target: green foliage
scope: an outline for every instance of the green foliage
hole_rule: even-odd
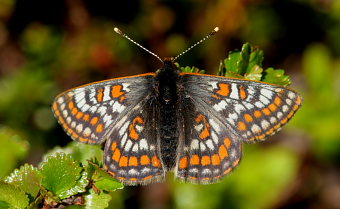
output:
[[[0,181],[0,199],[1,205],[7,206],[10,208],[20,209],[25,208],[27,207],[29,203],[29,199],[25,193],[25,192],[13,185]]]
[[[42,185],[48,190],[57,195],[60,199],[64,199],[80,192],[84,192],[86,187],[88,183],[86,177],[87,175],[85,171],[82,171],[82,168],[79,163],[73,160],[71,156],[63,153],[58,153],[53,157],[49,157],[47,161],[43,165],[41,169],[41,173],[43,177],[42,181]]]
[[[0,151],[1,155],[0,162],[0,179],[5,176],[9,174],[17,165],[17,162],[23,159],[27,154],[29,148],[29,144],[24,140],[20,133],[16,132],[15,131],[5,127],[0,127]]]
[[[218,73],[218,75],[222,76],[247,79],[266,82],[279,85],[287,86],[291,84],[290,76],[284,74],[284,70],[277,70],[273,68],[269,68],[263,71],[262,63],[264,58],[263,51],[257,48],[255,48],[248,43],[247,43],[242,46],[242,51],[234,51],[230,52],[228,58],[224,59],[226,60],[221,61]]]
[[[85,154],[81,156],[76,143],[71,143],[66,148],[58,148],[59,152],[49,153],[45,160],[41,165],[41,169],[36,168],[31,165],[26,164],[20,168],[15,170],[6,178],[4,182],[0,182],[0,206],[14,208],[36,208],[43,203],[52,206],[56,206],[59,204],[72,204],[76,196],[82,196],[85,200],[85,208],[93,208],[102,209],[107,207],[111,198],[108,192],[123,188],[122,184],[118,182],[100,167],[100,163],[94,160],[89,163],[81,163],[74,159],[73,155],[67,154],[61,151],[72,153],[80,159],[87,157],[91,158],[103,155],[98,151]],[[89,145],[85,145],[77,143],[78,145],[86,150]]]
[[[180,72],[187,73],[199,73],[204,74],[205,72],[205,70],[200,70],[199,68],[192,66],[194,67],[185,66],[187,67],[179,67]],[[176,64],[179,66],[177,62]]]
[[[32,165],[26,164],[25,165],[20,167],[19,169],[15,169],[9,176],[5,178],[5,182],[13,185],[20,188],[22,190],[27,194],[28,194],[30,199],[32,200],[33,199],[38,195],[40,188],[42,177],[40,172],[36,167],[35,169]]]
[[[95,186],[99,189],[107,191],[114,191],[118,189],[122,189],[123,187],[123,185],[114,179],[105,171],[100,168],[97,163],[91,162],[89,164],[89,168],[92,172],[92,178],[94,181]]]

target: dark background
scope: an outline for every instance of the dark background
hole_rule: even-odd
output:
[[[283,68],[293,79],[292,87],[303,95],[305,104],[283,131],[260,144],[245,146],[242,163],[237,170],[217,185],[195,185],[179,183],[170,176],[167,183],[143,187],[127,187],[112,194],[111,208],[233,208],[237,209],[268,208],[340,208],[340,4],[338,0],[223,0],[217,1],[191,0],[160,1],[156,0],[136,1],[44,0],[0,0],[0,179],[26,162],[38,165],[44,153],[56,146],[64,146],[71,141],[55,120],[50,109],[51,102],[58,93],[78,85],[105,79],[154,71],[162,65],[158,60],[113,32],[116,26],[138,42],[161,57],[175,56],[205,36],[216,26],[220,27],[219,33],[177,60],[183,66],[194,66],[216,75],[220,60],[227,58],[227,52],[241,47],[243,43],[249,42],[265,51],[264,67]]]

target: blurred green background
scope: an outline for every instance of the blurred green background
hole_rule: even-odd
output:
[[[283,131],[261,144],[245,145],[243,159],[238,169],[219,184],[209,185],[191,185],[174,181],[171,174],[167,183],[141,187],[127,187],[112,194],[111,208],[187,208],[233,208],[237,209],[268,208],[340,208],[340,0],[221,0],[217,1],[191,0],[160,1],[156,0],[136,1],[44,0],[0,0],[0,179],[26,162],[38,165],[44,153],[56,146],[64,146],[71,141],[54,119],[50,108],[53,98],[62,91],[82,84],[115,77],[132,75],[153,71],[160,67],[159,61],[113,32],[113,28],[117,26],[135,40],[161,57],[175,56],[206,35],[217,25],[221,30],[212,38],[179,59],[180,66],[195,66],[205,70],[210,74],[216,74],[220,60],[227,58],[227,51],[242,47],[242,43],[249,42],[265,51],[264,67],[283,68],[292,77],[293,83],[292,87],[303,95],[305,104]]]

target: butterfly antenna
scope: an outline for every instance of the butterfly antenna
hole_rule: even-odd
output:
[[[209,34],[199,41],[197,42],[193,45],[178,55],[174,58],[174,61],[179,58],[179,57],[183,55],[195,47],[200,44],[204,41],[208,39],[219,31],[219,27],[215,27]]]
[[[163,60],[157,55],[149,50],[142,46],[138,43],[125,34],[119,29],[116,27],[115,26],[114,30],[116,33],[132,42],[133,43],[141,48],[155,57],[163,63]]]

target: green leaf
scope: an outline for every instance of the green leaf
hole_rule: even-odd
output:
[[[269,83],[277,84],[278,85],[287,86],[291,84],[291,80],[289,76],[288,75],[284,75],[284,70],[280,69],[275,70],[274,68],[269,68],[265,70],[265,74],[263,79],[262,81]]]
[[[83,169],[78,162],[74,161],[71,156],[63,153],[58,153],[52,157],[48,157],[47,161],[43,164],[41,169],[41,173],[43,177],[42,181],[42,185],[47,189],[52,192],[56,195],[61,199],[67,198],[80,192],[84,192],[85,188],[88,183],[87,177],[87,173]]]
[[[102,150],[100,145],[92,145],[76,142],[72,142],[68,144],[67,147],[71,149],[71,153],[70,153],[74,159],[79,161],[83,164],[87,164],[87,160],[95,158],[98,159],[102,159],[103,157],[103,150]]]
[[[32,165],[26,164],[25,165],[20,167],[20,169],[15,169],[9,176],[5,178],[5,182],[17,186],[27,194],[28,194],[30,199],[33,200],[37,195],[39,193],[42,177],[38,169],[33,167]]]
[[[260,81],[262,77],[263,68],[258,65],[254,65],[253,68],[250,69],[244,76],[245,79]]]
[[[229,52],[229,54],[228,58],[223,61],[224,65],[224,67],[226,70],[226,72],[232,72],[238,74],[240,74],[240,69],[238,67],[238,63],[240,59],[241,56],[239,51],[232,51],[234,52]]]
[[[67,146],[63,147],[56,146],[51,150],[46,153],[43,158],[43,162],[45,162],[49,156],[52,156],[59,152],[64,152],[62,153],[70,154],[73,158],[75,160],[79,161],[83,164],[87,164],[87,160],[94,158],[98,159],[102,159],[103,155],[103,150],[102,150],[100,145],[90,145],[82,143],[77,142],[73,141],[75,142],[70,142]]]
[[[8,208],[22,209],[27,207],[29,203],[29,200],[25,192],[13,185],[0,181],[0,200],[1,204],[0,205],[6,205],[11,206]]]
[[[17,165],[18,161],[22,160],[27,154],[29,147],[29,145],[23,138],[19,133],[9,128],[4,127],[0,127],[0,151],[1,155],[0,160],[0,179],[8,175]],[[0,106],[3,104],[1,100],[4,98],[0,98]],[[0,86],[0,93],[2,96],[1,88]],[[0,112],[0,116],[5,116],[1,114],[1,109]]]
[[[114,191],[118,189],[121,189],[125,186],[119,182],[111,176],[104,170],[102,169],[96,164],[92,162],[89,162],[89,169],[90,169],[94,171],[93,174],[92,179],[94,182],[95,186],[99,189],[107,191]]]
[[[199,73],[204,74],[205,72],[205,70],[200,70],[199,68],[192,66],[194,67],[185,66],[187,67],[180,67],[178,64],[179,68],[179,71],[185,73]]]
[[[111,200],[111,196],[110,195],[103,192],[101,192],[98,194],[92,189],[90,189],[90,194],[89,194],[85,196],[86,204],[86,209],[104,209],[108,207],[109,205],[109,201]]]

